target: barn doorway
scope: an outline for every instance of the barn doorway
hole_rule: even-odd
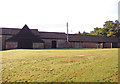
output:
[[[104,41],[103,46],[103,48],[107,48],[107,45]]]
[[[32,41],[27,40],[23,39],[25,40],[20,40],[18,43],[18,48],[21,49],[32,49],[33,48]]]
[[[56,41],[52,41],[52,48],[56,48],[56,46],[57,42]]]
[[[118,44],[115,42],[112,43],[112,48],[117,48]]]

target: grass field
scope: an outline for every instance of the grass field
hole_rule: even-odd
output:
[[[118,49],[61,49],[53,50],[55,49],[37,50],[27,50],[19,49],[17,50],[13,50],[1,51],[2,53],[2,81],[5,82],[29,82],[106,82],[104,81],[113,82],[118,82]]]

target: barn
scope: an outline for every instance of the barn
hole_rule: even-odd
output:
[[[0,28],[0,39],[1,45],[0,43],[1,50],[10,49],[42,49],[47,48],[45,49],[56,48],[120,48],[120,43],[117,38],[113,37],[104,37],[92,35],[86,35],[72,34],[68,34],[68,43],[67,40],[67,34],[63,32],[46,32],[38,31],[38,29],[28,29],[30,28],[26,25],[24,25],[24,27],[22,29],[18,28]]]

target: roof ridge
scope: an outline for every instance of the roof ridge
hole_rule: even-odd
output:
[[[65,32],[51,32],[41,31],[37,31],[40,33],[54,33],[61,34],[65,34]]]

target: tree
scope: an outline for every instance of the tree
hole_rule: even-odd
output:
[[[117,21],[116,19],[114,28],[115,34],[115,36],[119,38],[120,38],[120,24],[118,20]]]
[[[77,33],[81,35],[80,31]]]
[[[94,30],[89,33],[85,32],[85,31],[82,33],[80,34],[85,35],[95,35],[109,37],[115,37],[120,38],[120,24],[118,20],[115,20],[115,22],[111,21],[106,21],[103,26],[103,28],[97,28],[99,27],[94,28]],[[79,34],[81,33],[79,32],[78,32]]]
[[[110,37],[120,37],[120,25],[119,21],[116,20],[115,22],[111,21],[106,21],[104,25],[103,26],[105,27],[101,28],[97,28],[99,27],[94,28],[94,32],[93,30],[90,34],[93,35],[105,36]]]
[[[87,35],[90,34],[84,31],[82,34],[83,35]]]
[[[95,35],[102,36],[102,29],[97,27],[93,29],[95,30],[93,31],[92,32],[91,30],[90,35]]]

